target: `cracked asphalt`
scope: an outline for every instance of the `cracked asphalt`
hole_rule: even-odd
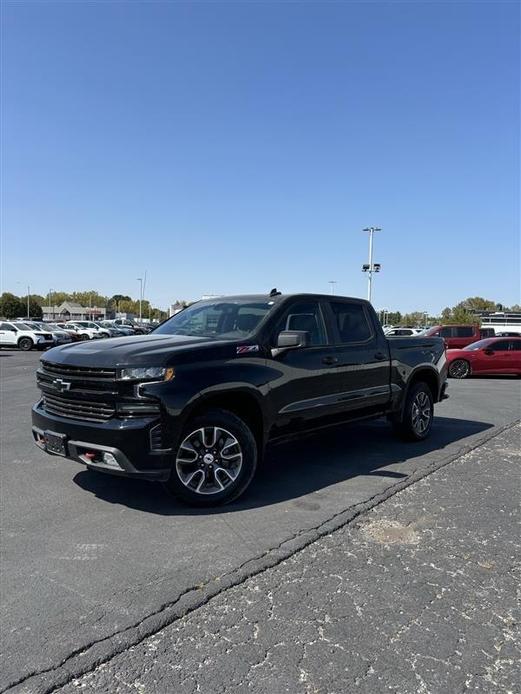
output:
[[[0,691],[48,693],[131,647],[248,578],[273,567],[322,536],[341,527],[407,485],[481,444],[520,418],[521,383],[516,379],[498,377],[450,383],[450,399],[436,407],[436,421],[429,441],[418,444],[404,444],[394,438],[385,420],[361,423],[270,449],[264,464],[247,495],[234,504],[210,512],[185,508],[167,496],[159,485],[88,472],[79,464],[42,454],[33,444],[30,432],[30,406],[38,398],[34,376],[39,354],[0,350],[1,459],[1,534]]]
[[[224,592],[200,608],[57,691],[61,694],[118,693],[164,693],[227,692],[340,694],[347,691],[412,693],[447,692],[518,692],[521,680],[520,596],[521,560],[520,504],[520,429],[518,425],[409,487],[337,531],[317,541],[276,566]]]

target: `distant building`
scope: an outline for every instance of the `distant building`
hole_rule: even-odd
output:
[[[42,306],[43,319],[56,321],[79,320],[105,320],[107,313],[105,308],[95,307],[84,307],[77,303],[66,301],[58,306]]]

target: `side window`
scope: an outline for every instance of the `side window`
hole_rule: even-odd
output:
[[[368,341],[372,336],[372,330],[369,323],[366,312],[362,304],[330,301],[330,305],[332,310],[335,323],[340,337],[341,343],[355,343]]]
[[[452,337],[453,335],[453,329],[450,327],[444,327],[440,329],[439,334],[440,337]]]
[[[297,302],[288,307],[282,316],[278,321],[273,336],[273,344],[276,344],[278,334],[283,331],[307,331],[309,334],[309,342],[310,346],[318,346],[327,344],[327,337],[321,310],[318,302],[314,301],[308,302]]]
[[[489,348],[495,351],[508,351],[509,349],[510,342],[507,340],[504,340],[493,343]]]
[[[514,351],[521,351],[521,340],[514,340],[512,345]]]
[[[471,326],[465,327],[467,326],[463,327],[457,327],[455,330],[455,336],[458,337],[472,337],[474,334],[474,328]]]
[[[12,329],[10,325],[6,323],[0,323],[0,330],[7,331]]]

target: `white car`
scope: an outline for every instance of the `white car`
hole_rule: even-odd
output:
[[[28,351],[34,348],[43,349],[54,346],[56,342],[51,332],[46,332],[42,330],[38,330],[22,322],[16,321],[4,321],[0,323],[0,347],[17,347],[23,351]]]
[[[58,323],[57,326],[65,330],[71,330],[75,331],[81,340],[99,339],[106,336],[101,334],[96,330],[82,326],[79,322],[68,321],[64,323]]]
[[[109,330],[103,327],[92,321],[74,321],[74,325],[78,326],[83,329],[93,331],[95,337],[110,337],[110,333]]]
[[[412,328],[404,327],[397,327],[389,330],[385,332],[385,337],[402,336],[416,336],[422,333],[424,331],[421,329]]]

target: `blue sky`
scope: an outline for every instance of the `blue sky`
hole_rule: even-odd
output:
[[[160,306],[202,294],[268,291],[275,286],[285,291],[329,291],[328,280],[337,280],[337,293],[366,296],[366,278],[360,267],[367,259],[367,235],[360,230],[369,224],[384,227],[376,239],[375,261],[382,263],[382,273],[376,276],[373,302],[376,307],[437,311],[470,295],[482,295],[509,304],[519,301],[519,5],[515,2],[73,2],[3,2],[3,289],[22,294],[28,282],[34,292],[98,288],[101,293],[138,295],[138,277],[148,270],[147,297]]]

